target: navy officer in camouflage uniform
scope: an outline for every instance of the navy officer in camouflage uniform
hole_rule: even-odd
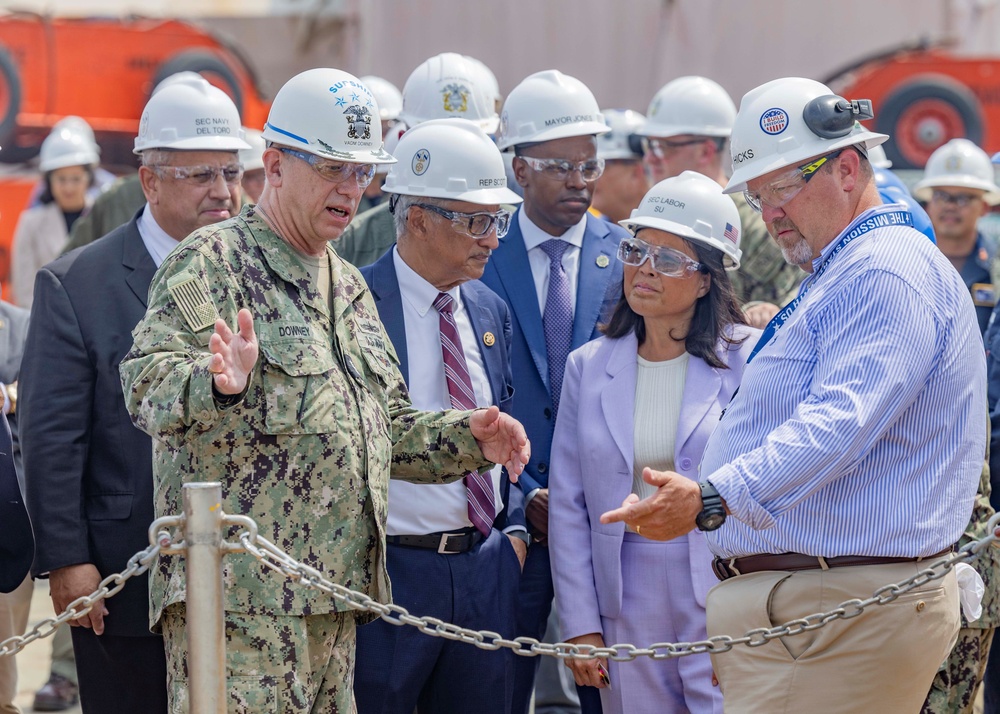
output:
[[[395,161],[382,148],[377,107],[369,90],[353,76],[335,69],[314,69],[292,78],[277,94],[264,130],[266,185],[259,204],[218,225],[196,231],[169,256],[153,280],[147,314],[133,333],[135,344],[121,366],[127,404],[137,425],[154,437],[154,471],[157,515],[179,513],[184,481],[222,481],[226,512],[252,516],[264,537],[330,579],[385,603],[392,597],[384,559],[388,475],[421,482],[459,479],[467,472],[500,463],[516,478],[530,454],[522,425],[497,410],[421,412],[412,408],[393,348],[363,279],[327,245],[344,231],[377,164]],[[227,557],[224,571],[229,712],[354,712],[352,689],[356,613],[326,595],[279,578],[246,556]],[[162,556],[151,579],[151,621],[165,638],[171,711],[187,711],[187,678],[183,558]]]

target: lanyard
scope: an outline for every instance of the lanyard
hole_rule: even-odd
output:
[[[748,365],[761,349],[771,341],[777,331],[786,323],[812,286],[826,270],[836,255],[855,239],[877,228],[899,225],[913,226],[912,214],[908,211],[901,211],[889,205],[870,209],[859,216],[842,232],[839,239],[813,274],[804,281],[796,298],[776,314],[767,325],[747,360]]]

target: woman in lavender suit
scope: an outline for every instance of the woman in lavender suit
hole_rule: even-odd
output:
[[[668,542],[649,541],[620,523],[600,524],[601,513],[619,507],[630,492],[642,498],[656,490],[642,479],[643,467],[674,471],[696,480],[705,443],[739,384],[744,364],[760,332],[746,326],[725,269],[739,267],[740,218],[736,206],[716,182],[692,171],[654,185],[628,220],[621,222],[634,237],[623,239],[617,256],[624,264],[623,294],[601,338],[574,351],[568,359],[551,458],[549,534],[551,561],[562,632],[568,642],[593,645],[692,641],[706,639],[705,596],[716,581],[704,535],[700,530]],[[709,656],[697,655],[657,662],[647,658],[622,663],[599,660],[568,660],[578,684],[600,687],[604,714],[722,713],[722,695],[713,684]]]

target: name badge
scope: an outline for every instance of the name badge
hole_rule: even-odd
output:
[[[992,307],[996,305],[996,293],[994,285],[989,283],[974,283],[970,289],[975,306]]]

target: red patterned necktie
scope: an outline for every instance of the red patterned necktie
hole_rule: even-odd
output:
[[[453,298],[445,293],[440,293],[433,303],[439,314],[439,325],[443,359],[448,390],[452,408],[467,410],[477,408],[476,399],[453,313]],[[492,482],[488,476],[481,475],[478,471],[470,471],[464,478],[467,492],[469,520],[484,535],[489,535],[495,515],[495,506]]]

